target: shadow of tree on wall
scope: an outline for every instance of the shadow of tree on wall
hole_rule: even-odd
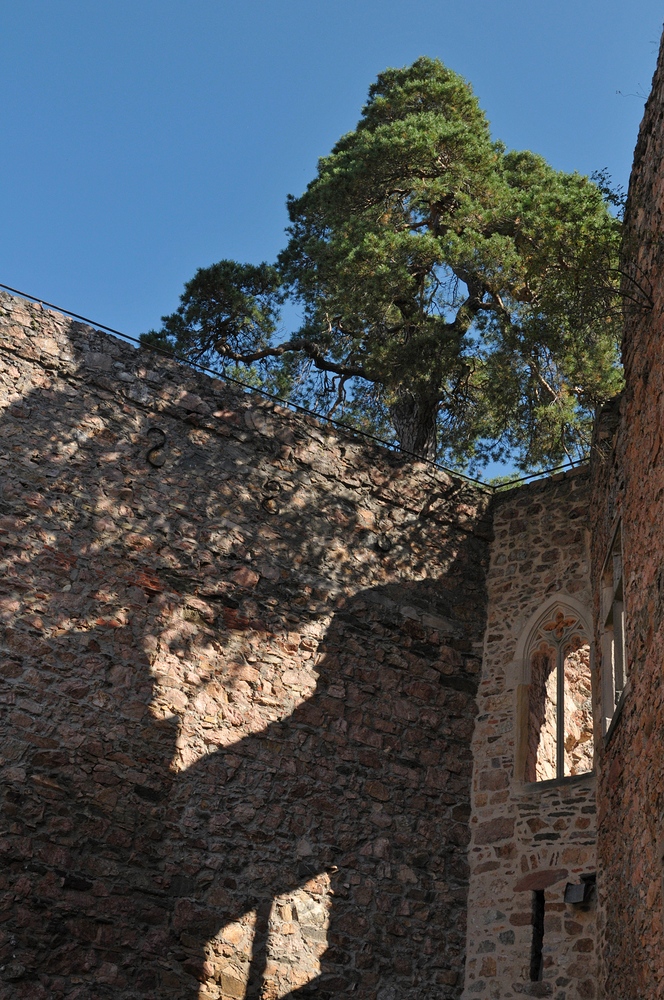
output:
[[[474,679],[460,669],[446,675],[433,669],[441,648],[427,643],[417,626],[395,620],[396,600],[426,600],[427,586],[391,586],[361,593],[334,617],[322,645],[316,693],[287,717],[188,768],[173,796],[178,817],[198,817],[192,829],[179,825],[178,844],[185,845],[191,835],[221,862],[208,891],[216,906],[184,903],[175,909],[176,930],[202,922],[202,938],[212,938],[222,924],[233,925],[249,910],[258,914],[246,997],[260,997],[270,967],[267,924],[274,900],[306,885],[313,897],[324,897],[328,875],[331,889],[330,923],[320,977],[292,995],[330,996],[352,989],[361,997],[375,996],[379,987],[391,986],[405,996],[414,985],[422,995],[441,986],[435,975],[458,966],[463,947],[468,805]],[[377,631],[380,635],[379,649],[406,647],[406,664],[394,667],[373,662],[370,654]],[[287,960],[288,928],[278,936]]]
[[[349,502],[325,496],[289,504],[291,473],[266,444],[209,441],[202,429],[161,415],[171,451],[162,469],[146,464],[154,415],[122,403],[94,384],[66,383],[43,370],[38,390],[11,404],[0,427],[6,461],[0,514],[3,578],[0,585],[3,823],[0,838],[0,998],[161,998],[331,996],[348,990],[358,997],[458,997],[463,949],[471,735],[477,664],[470,652],[480,622],[482,541],[453,527],[433,545],[431,579],[416,553],[441,524],[409,517],[401,530],[410,561],[377,550]],[[268,466],[282,478],[279,512],[272,516],[259,489]],[[257,458],[245,479],[228,477],[241,452]],[[254,529],[229,516],[229,483]]]

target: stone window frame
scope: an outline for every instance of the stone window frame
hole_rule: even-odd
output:
[[[629,664],[626,656],[625,635],[624,566],[624,551],[622,541],[622,525],[620,517],[614,526],[600,577],[600,609],[599,620],[600,658],[600,698],[602,733],[606,741],[610,739],[620,716],[630,687]]]
[[[515,714],[516,721],[515,760],[514,774],[516,782],[530,789],[539,789],[558,784],[572,783],[593,777],[596,770],[581,773],[532,782],[525,780],[528,752],[529,700],[531,677],[531,658],[534,644],[543,623],[558,609],[572,613],[577,617],[580,630],[589,644],[591,681],[595,688],[595,661],[591,613],[582,602],[565,592],[558,592],[549,597],[531,614],[521,631],[513,661],[517,678]]]

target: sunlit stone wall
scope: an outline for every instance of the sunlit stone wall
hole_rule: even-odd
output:
[[[134,1000],[304,997],[308,983],[320,998],[351,988],[354,997],[391,1000],[459,997],[463,984],[472,736],[485,614],[485,576],[489,533],[486,491],[371,446],[17,299],[0,296],[0,624],[0,781],[0,997],[4,1000]]]
[[[554,997],[558,1000],[590,1000],[596,996],[597,963],[594,889],[582,905],[564,902],[565,887],[595,873],[595,780],[592,769],[592,710],[587,638],[591,630],[588,539],[589,494],[587,472],[579,470],[497,495],[494,513],[494,538],[487,581],[489,603],[481,682],[478,693],[478,719],[473,740],[474,758],[472,836],[469,854],[471,869],[465,999],[507,1000],[521,996]],[[564,724],[560,746],[557,740],[557,662],[564,674]],[[535,913],[537,893],[544,894],[543,936],[537,942]],[[565,777],[556,779],[558,751]]]

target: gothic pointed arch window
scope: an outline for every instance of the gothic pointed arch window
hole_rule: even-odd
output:
[[[588,633],[581,614],[561,602],[556,602],[541,617],[530,633],[526,651],[527,693],[527,712],[524,781],[536,782],[569,777],[593,771],[593,730],[590,649]]]

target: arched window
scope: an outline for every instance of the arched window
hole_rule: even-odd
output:
[[[582,616],[572,608],[557,600],[529,632],[525,653],[527,688],[525,731],[525,756],[524,781],[533,782],[568,777],[593,771],[593,731],[590,650],[589,638]]]

